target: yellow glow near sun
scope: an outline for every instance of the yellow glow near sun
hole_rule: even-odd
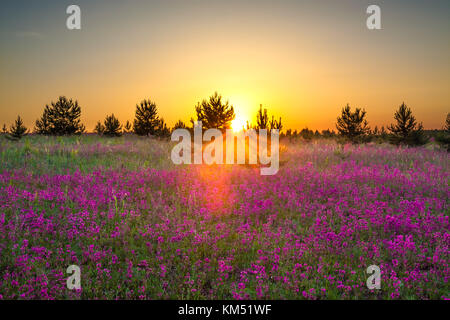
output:
[[[231,126],[233,131],[236,132],[243,130],[246,126],[247,120],[242,117],[238,115],[236,115],[236,118],[231,122]]]
[[[231,127],[234,132],[240,131],[246,128],[247,124],[247,121],[251,122],[249,115],[251,111],[251,107],[253,103],[249,96],[242,94],[229,95],[229,102],[233,105],[236,116],[235,119],[231,123]]]

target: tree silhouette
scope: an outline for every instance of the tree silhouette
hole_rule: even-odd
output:
[[[2,129],[2,133],[5,134],[8,132],[6,125],[7,124],[4,124]]]
[[[143,100],[140,105],[136,105],[136,109],[134,123],[134,132],[138,135],[144,136],[145,135],[153,135],[155,134],[159,124],[159,119],[157,113],[157,108],[155,103],[150,100]]]
[[[23,122],[20,116],[18,116],[14,123],[11,127],[9,133],[12,138],[17,140],[22,138],[27,131],[27,129],[23,124]]]
[[[314,137],[314,132],[306,127],[307,128],[302,129],[299,134],[302,138],[309,141],[310,140]]]
[[[165,122],[163,118],[160,118],[158,124],[158,126],[156,131],[156,135],[160,137],[166,137],[170,135],[170,130]]]
[[[107,136],[121,136],[122,134],[122,126],[119,121],[114,115],[115,114],[111,114],[111,115],[106,117],[104,121],[104,129],[103,134]]]
[[[37,120],[35,129],[36,133],[56,135],[63,135],[80,134],[84,132],[85,128],[80,119],[81,115],[81,109],[76,100],[68,99],[64,96],[60,96],[56,102],[57,103],[51,102],[51,106],[46,105],[41,119]]]
[[[352,112],[350,107],[348,104],[341,110],[341,116],[337,118],[336,128],[341,135],[349,139],[354,142],[356,141],[358,137],[362,136],[368,133],[370,129],[369,129],[367,121],[365,119],[366,111],[359,108],[356,108],[354,112]]]
[[[276,129],[280,131],[281,131],[283,126],[282,125],[281,118],[280,116],[279,121],[275,120],[273,115],[272,118],[270,122],[269,127],[271,129]]]
[[[132,129],[132,127],[131,123],[127,120],[125,125],[124,128],[123,133],[130,133]]]
[[[94,129],[94,132],[98,134],[98,135],[102,135],[103,134],[105,130],[105,126],[100,122],[102,121],[98,121]]]
[[[446,119],[445,131],[449,134],[450,134],[450,113],[448,113]]]
[[[322,130],[321,135],[325,138],[329,138],[333,136],[335,134],[328,129],[324,130]]]
[[[267,109],[266,108],[262,109],[262,104],[260,104],[260,108],[257,113],[256,122],[257,122],[256,127],[256,129],[268,129],[269,127],[269,122],[268,118]]]
[[[50,134],[50,126],[48,113],[48,109],[47,106],[44,110],[43,114],[40,119],[36,120],[35,125],[35,130],[34,128],[35,133],[40,134]]]
[[[178,120],[175,124],[172,130],[172,131],[178,129],[187,129],[187,127],[185,123],[181,120]]]
[[[379,135],[379,131],[378,126],[375,126],[375,127],[372,132],[372,135],[377,136]]]
[[[388,128],[392,135],[391,137],[391,141],[396,144],[418,145],[425,144],[427,140],[424,135],[423,131],[423,127],[422,123],[417,124],[416,120],[412,113],[411,109],[404,104],[406,103],[402,103],[398,110],[394,113],[395,124],[391,124]]]
[[[450,151],[450,113],[448,113],[446,118],[446,122],[442,131],[438,132],[435,137],[435,139],[439,144],[444,146],[445,148],[446,146],[447,151]]]
[[[229,102],[223,103],[222,100],[222,96],[216,92],[208,100],[204,100],[195,107],[196,112],[197,116],[197,121],[202,121],[202,125],[204,129],[214,128],[223,130],[230,128],[231,121],[235,119],[235,115],[233,106],[229,105]]]

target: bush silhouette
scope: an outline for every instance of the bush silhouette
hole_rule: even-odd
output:
[[[394,118],[397,122],[388,126],[388,129],[391,133],[391,142],[395,144],[418,145],[426,144],[427,140],[423,131],[423,127],[422,123],[417,124],[416,120],[412,113],[411,109],[404,104],[406,103],[403,103],[395,113]]]
[[[157,108],[155,103],[149,100],[143,100],[140,105],[136,105],[135,119],[133,127],[135,133],[142,136],[147,135],[153,135],[155,134],[160,123],[157,113]]]
[[[35,132],[40,134],[61,135],[81,134],[86,130],[80,119],[81,115],[81,109],[76,100],[68,99],[64,96],[60,96],[56,102],[51,102],[51,106],[46,105],[42,117],[38,120],[36,122]]]

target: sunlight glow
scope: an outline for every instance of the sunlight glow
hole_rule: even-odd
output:
[[[231,123],[232,130],[235,132],[238,132],[246,128],[247,120],[243,118],[238,115],[236,117]]]

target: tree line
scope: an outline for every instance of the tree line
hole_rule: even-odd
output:
[[[394,113],[394,122],[385,128],[378,129],[377,125],[373,130],[368,126],[367,115],[365,109],[357,108],[353,111],[348,104],[343,108],[336,122],[337,132],[328,129],[321,132],[305,128],[300,131],[288,129],[280,134],[281,138],[293,138],[300,137],[306,140],[311,140],[315,138],[330,138],[335,137],[356,143],[361,143],[376,140],[387,141],[394,144],[417,145],[422,145],[428,142],[429,138],[424,131],[422,123],[418,123],[410,108],[403,102]],[[132,124],[128,119],[123,126],[114,114],[107,115],[103,121],[98,121],[95,127],[94,132],[100,135],[112,137],[132,133],[141,136],[169,137],[173,130],[180,128],[192,129],[195,121],[192,117],[190,127],[180,120],[170,129],[163,118],[159,116],[156,103],[148,99],[136,104],[135,117]],[[45,106],[42,116],[35,122],[34,133],[45,135],[73,135],[85,133],[85,127],[81,122],[81,108],[76,100],[60,96],[57,101]],[[231,123],[235,118],[234,108],[228,101],[224,101],[221,95],[216,92],[211,96],[195,105],[196,121],[202,121],[203,129],[215,128],[225,130],[231,128]],[[269,119],[268,110],[261,105],[257,111],[255,124],[247,122],[245,130],[252,129],[277,129],[281,132],[283,128],[281,116],[277,119],[274,115]],[[3,133],[13,140],[18,140],[30,131],[24,126],[22,119],[19,115],[14,124],[9,129],[3,124]],[[445,121],[444,130],[434,135],[435,140],[449,149],[450,141],[450,112]]]

